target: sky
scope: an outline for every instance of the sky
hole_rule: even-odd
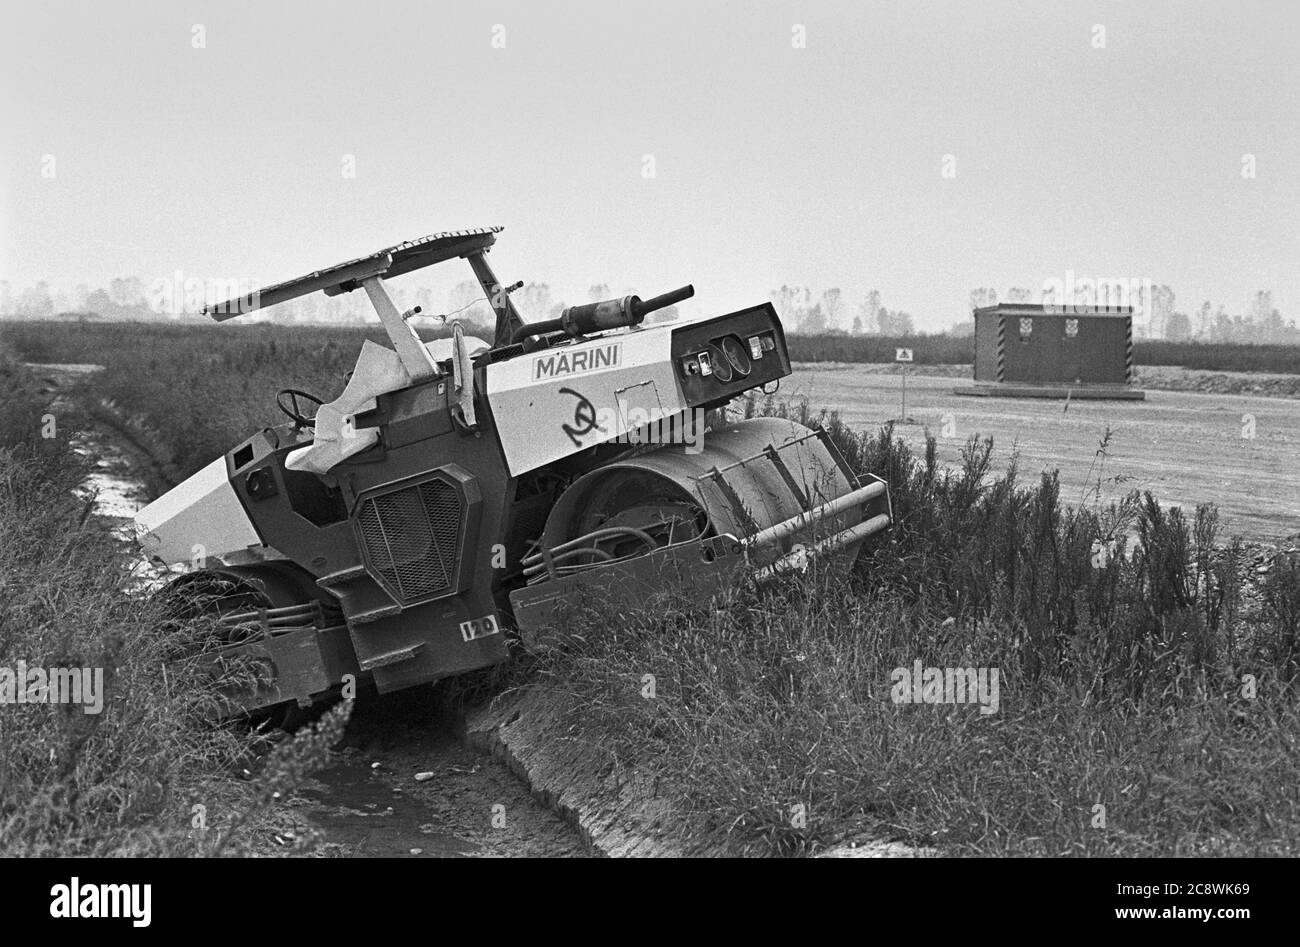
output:
[[[972,288],[1041,287],[1046,280],[1085,277],[1167,282],[1186,313],[1208,299],[1241,313],[1256,290],[1270,289],[1285,318],[1300,318],[1300,3],[1273,2],[768,2],[532,0],[528,2],[113,2],[10,4],[0,45],[0,276],[14,285],[105,286],[115,276],[275,282],[434,231],[505,225],[490,260],[501,279],[549,283],[555,301],[584,302],[593,283],[650,296],[689,282],[697,289],[684,314],[709,315],[764,301],[782,283],[841,288],[852,307],[871,288],[926,330],[940,330],[967,316]],[[468,266],[456,262],[413,278],[440,289],[470,277]]]

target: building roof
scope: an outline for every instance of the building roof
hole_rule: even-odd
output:
[[[1069,305],[1049,305],[1018,303],[1001,303],[996,305],[978,308],[974,310],[975,315],[988,314],[997,314],[1019,316],[1103,317],[1132,317],[1133,307],[1116,307]]]

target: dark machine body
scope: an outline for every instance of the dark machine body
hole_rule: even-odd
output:
[[[560,319],[525,324],[483,258],[499,229],[434,235],[212,308],[220,319],[319,289],[328,293],[366,289],[393,343],[392,350],[368,343],[343,394],[308,417],[299,407],[300,391],[280,393],[292,422],[258,432],[138,515],[146,551],[166,562],[187,567],[164,591],[218,613],[225,636],[217,660],[243,655],[265,662],[268,682],[254,693],[232,695],[232,712],[253,712],[326,700],[349,681],[369,679],[383,693],[506,661],[511,639],[537,640],[580,604],[623,606],[661,589],[705,597],[743,573],[764,576],[805,565],[809,556],[847,553],[889,523],[888,491],[882,480],[850,471],[822,432],[772,418],[728,423],[720,409],[746,391],[773,385],[791,371],[781,324],[770,303],[699,321],[642,326],[646,315],[691,296],[690,286],[647,301],[631,296],[567,310]],[[457,328],[453,338],[423,344],[388,298],[382,279],[452,257],[467,257],[497,315],[492,343],[470,339]]]

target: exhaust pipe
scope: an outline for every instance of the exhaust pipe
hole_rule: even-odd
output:
[[[521,325],[513,334],[510,344],[517,344],[529,337],[563,331],[574,337],[611,329],[636,326],[642,322],[647,314],[691,298],[694,294],[693,285],[688,285],[644,301],[636,295],[566,308],[559,318]]]

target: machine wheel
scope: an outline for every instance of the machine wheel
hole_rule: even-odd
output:
[[[557,542],[566,542],[592,533],[596,536],[590,545],[592,555],[578,558],[576,564],[601,560],[614,560],[647,553],[657,548],[698,539],[708,528],[708,516],[699,503],[676,484],[651,471],[632,468],[615,468],[589,485],[579,500],[575,500],[573,514],[567,521],[566,535],[554,537]]]
[[[259,575],[257,569],[202,569],[185,574],[159,590],[154,596],[170,620],[179,623],[187,623],[199,618],[216,619],[215,623],[207,625],[201,637],[181,643],[174,655],[175,661],[191,657],[209,647],[237,646],[256,639],[257,632],[250,624],[230,621],[240,615],[306,603],[290,578],[269,571]],[[332,702],[321,701],[308,708],[300,708],[296,701],[290,700],[243,715],[249,724],[258,729],[291,731],[318,716]]]
[[[691,454],[671,445],[612,461],[581,476],[568,487],[551,510],[539,545],[549,553],[549,566],[539,565],[540,552],[525,559],[531,583],[543,580],[552,566],[557,575],[571,574],[599,564],[645,554],[659,548],[721,535],[745,538],[855,489],[844,466],[812,430],[785,419],[759,418],[711,427],[702,450]],[[790,550],[782,547],[772,552],[782,555]]]

